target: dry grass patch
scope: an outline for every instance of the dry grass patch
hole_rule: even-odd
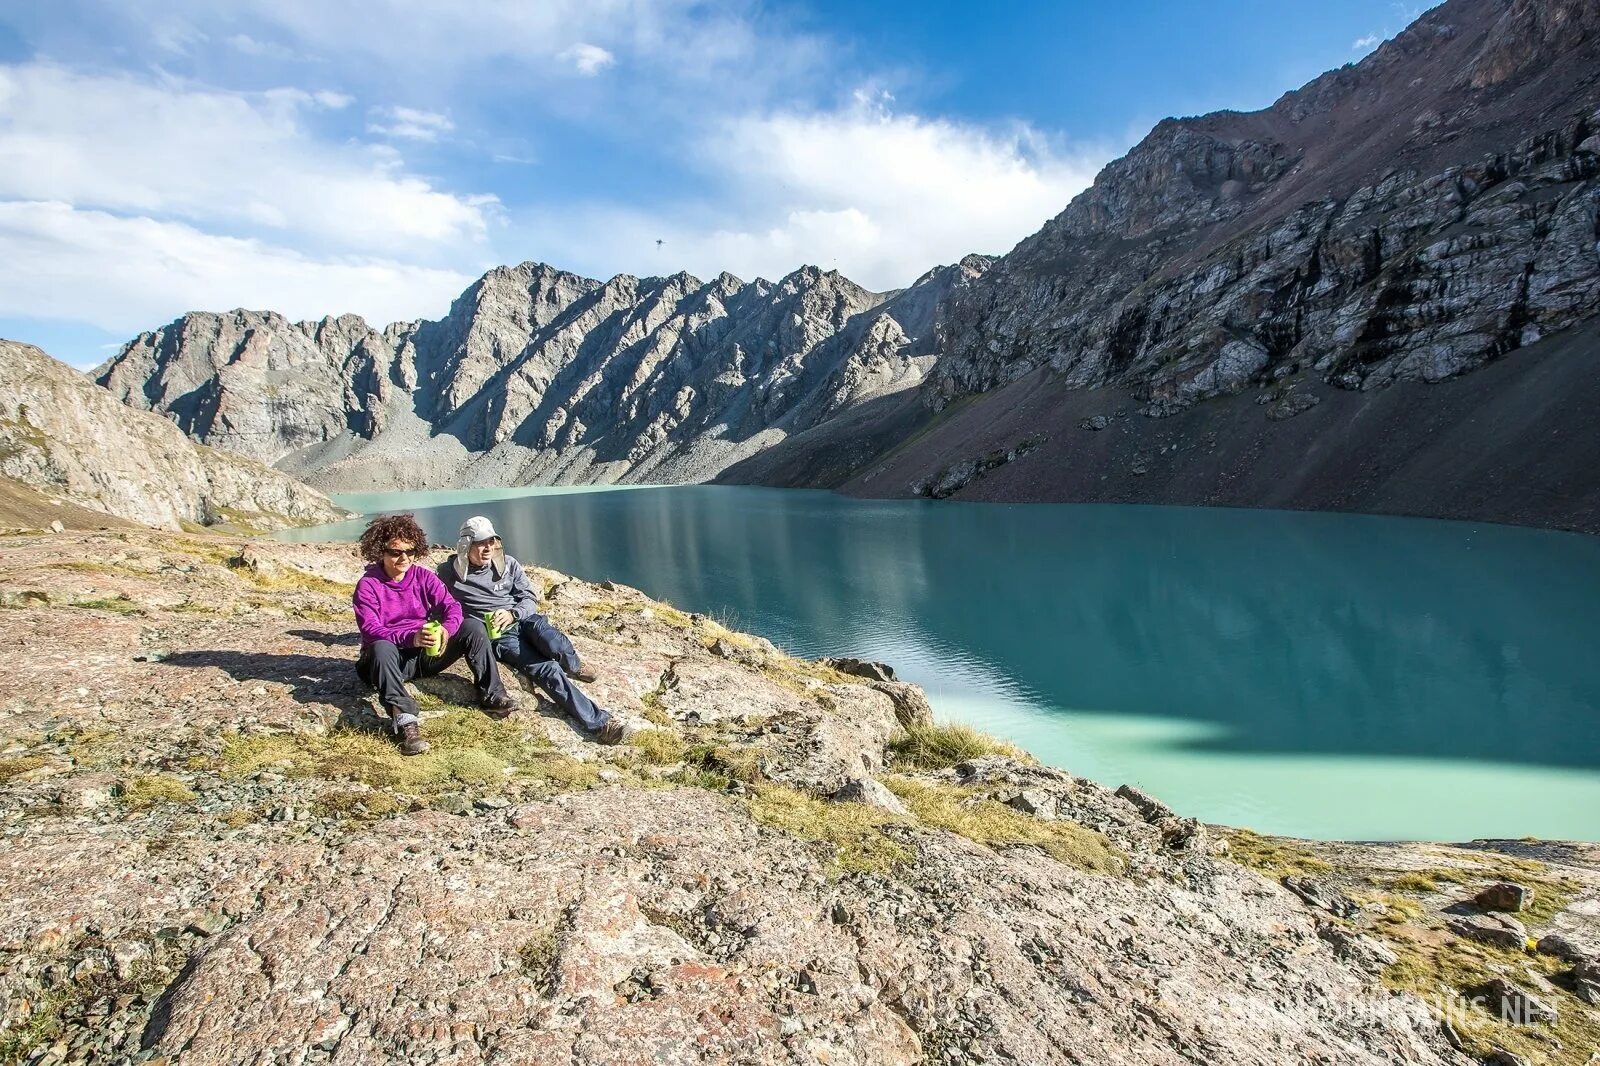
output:
[[[1228,857],[1238,863],[1247,866],[1276,880],[1286,876],[1304,876],[1329,872],[1334,868],[1308,847],[1290,840],[1264,836],[1248,829],[1233,829],[1223,831],[1229,845]]]
[[[1101,834],[1067,820],[1048,821],[1032,817],[984,795],[978,790],[902,777],[892,777],[886,783],[921,823],[932,828],[945,829],[984,845],[1026,844],[1038,847],[1057,860],[1088,872],[1119,873],[1126,868],[1126,857]]]
[[[45,758],[37,756],[0,757],[0,785],[6,784],[15,778],[44,766],[49,761]]]
[[[121,786],[118,797],[123,806],[131,810],[144,810],[166,803],[190,803],[197,799],[197,795],[178,778],[165,774],[149,774],[132,778]]]
[[[894,767],[902,769],[945,769],[966,761],[987,756],[1002,756],[1033,763],[1033,758],[1015,746],[965,725],[951,723],[945,724],[913,725],[890,743],[889,748]]]
[[[417,796],[462,789],[478,794],[501,791],[510,780],[555,792],[592,786],[597,770],[554,751],[544,734],[524,730],[516,721],[495,722],[476,710],[456,708],[424,723],[424,734],[432,746],[430,753],[415,757],[403,756],[391,737],[363,730],[337,729],[325,735],[285,734],[228,738],[221,757],[226,772],[240,776],[268,768],[291,776],[360,782],[376,789],[387,788]]]
[[[827,802],[787,787],[773,785],[762,788],[749,802],[750,813],[756,821],[804,840],[822,842],[833,846],[835,855],[828,868],[831,875],[846,872],[886,872],[896,866],[910,863],[915,856],[910,849],[883,834],[882,827],[891,824],[905,824],[903,819],[864,804]]]
[[[689,748],[683,739],[675,732],[668,729],[657,728],[638,732],[628,742],[637,749],[641,758],[646,762],[657,765],[669,765],[683,760]]]

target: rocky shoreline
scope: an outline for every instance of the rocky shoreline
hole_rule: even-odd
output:
[[[1541,1062],[1587,1064],[1600,1044],[1600,850],[1589,844],[1481,841],[1466,845],[1320,843],[1278,839],[1186,819],[1145,794],[1077,778],[987,737],[933,723],[920,691],[867,663],[811,663],[623,586],[534,571],[548,609],[600,675],[594,694],[633,722],[631,742],[613,750],[592,745],[544,704],[497,724],[474,710],[459,667],[421,687],[432,754],[400,759],[354,675],[349,590],[359,568],[349,546],[284,544],[140,530],[32,531],[0,536],[0,646],[12,648],[0,736],[0,1062],[571,1063]]]

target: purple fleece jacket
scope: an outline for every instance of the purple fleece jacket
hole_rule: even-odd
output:
[[[425,565],[413,564],[398,582],[389,581],[380,564],[371,564],[356,585],[353,597],[354,609],[364,648],[382,639],[404,647],[429,619],[440,621],[449,636],[454,636],[463,621],[461,607],[435,573]]]

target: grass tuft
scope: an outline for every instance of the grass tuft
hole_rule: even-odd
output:
[[[686,743],[677,733],[667,729],[658,728],[641,731],[629,740],[646,762],[657,765],[669,765],[683,760],[688,749]]]
[[[134,777],[122,785],[119,795],[120,802],[129,810],[145,810],[164,803],[191,803],[198,796],[177,778],[166,774],[150,774]]]
[[[783,786],[766,786],[749,801],[750,814],[758,822],[805,840],[825,842],[835,849],[835,857],[829,865],[829,872],[886,872],[898,865],[910,863],[914,858],[912,850],[882,834],[882,826],[897,823],[903,824],[905,820],[865,804],[827,802]]]
[[[1068,820],[1049,821],[1037,819],[964,787],[894,776],[887,781],[888,787],[899,797],[918,820],[929,827],[948,830],[984,845],[1026,844],[1038,847],[1059,861],[1089,872],[1114,874],[1126,869],[1126,858],[1103,835]]]
[[[965,761],[986,756],[1003,756],[1031,762],[1032,758],[1019,748],[965,725],[952,723],[946,724],[913,725],[890,743],[889,748],[895,767],[901,769],[945,769]]]

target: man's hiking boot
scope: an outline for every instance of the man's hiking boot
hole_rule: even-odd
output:
[[[518,701],[507,692],[503,691],[497,695],[483,699],[481,705],[486,714],[493,719],[502,720],[508,717],[518,709]]]
[[[586,666],[581,665],[576,671],[564,671],[570,679],[586,683],[592,683],[598,678],[593,670]]]
[[[420,755],[430,750],[431,745],[421,737],[420,726],[416,723],[409,723],[400,728],[400,750],[403,755],[408,756]]]
[[[602,745],[618,745],[625,739],[625,729],[621,720],[613,715],[595,734],[595,739]]]

